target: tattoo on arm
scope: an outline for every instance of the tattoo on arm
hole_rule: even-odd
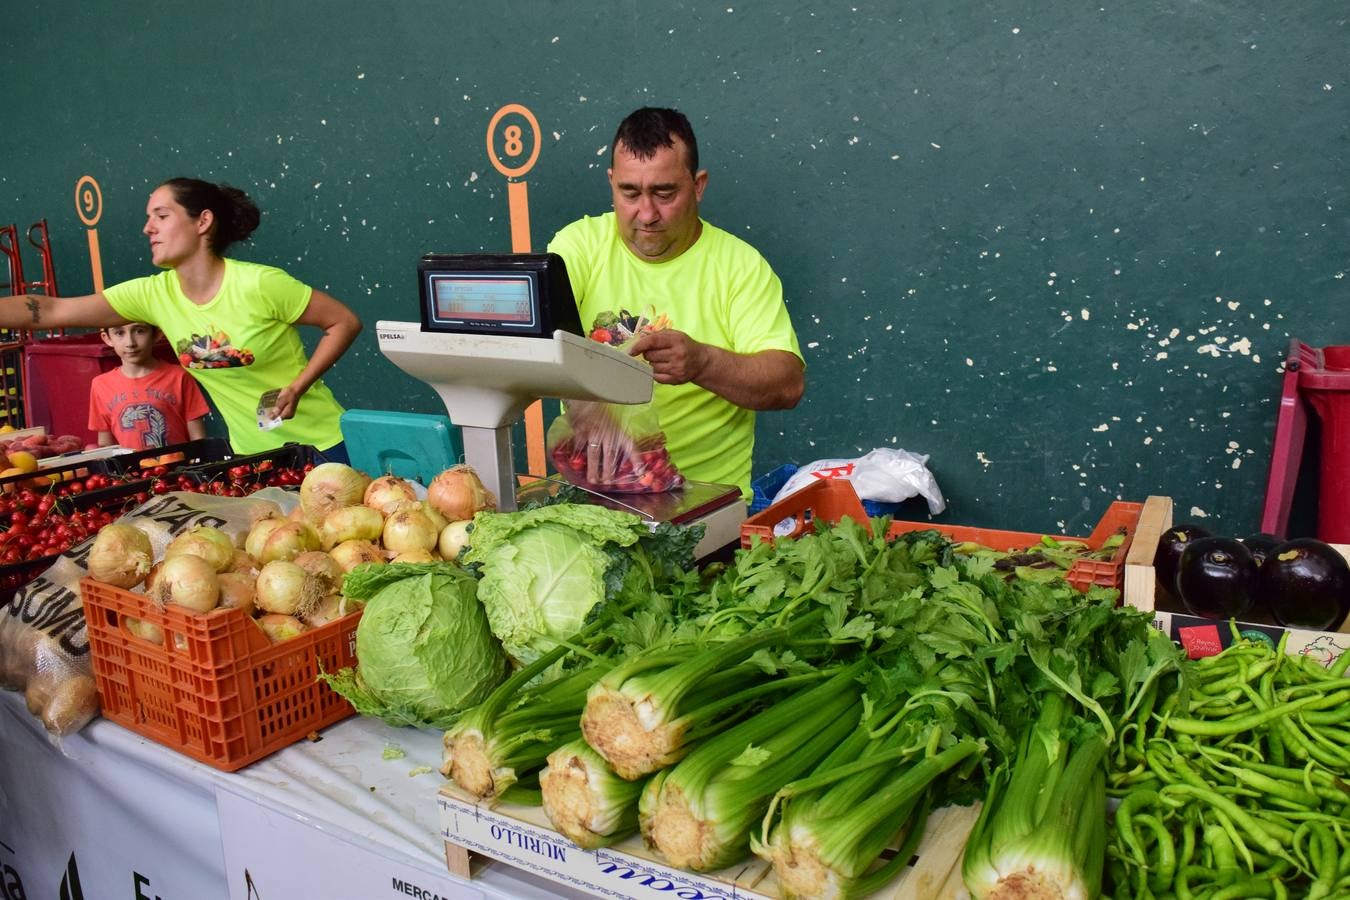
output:
[[[40,324],[40,305],[37,297],[30,297],[25,304],[30,311],[33,325]]]

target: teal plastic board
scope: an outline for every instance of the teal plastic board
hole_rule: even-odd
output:
[[[340,426],[352,466],[374,477],[391,474],[427,485],[439,473],[460,461],[462,446],[457,429],[446,415],[356,409],[345,411],[340,420]]]

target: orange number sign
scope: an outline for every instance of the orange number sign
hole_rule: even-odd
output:
[[[541,137],[538,121],[529,109],[519,104],[508,104],[498,109],[489,123],[486,136],[488,157],[493,167],[509,180],[507,185],[512,251],[518,253],[531,252],[527,183],[521,180],[532,168],[540,153]],[[528,472],[533,476],[543,477],[547,474],[542,405],[539,400],[526,409],[525,419]]]
[[[104,287],[100,253],[96,225],[101,217],[102,209],[101,191],[97,182],[92,176],[86,175],[78,180],[75,187],[75,203],[77,215],[84,224],[89,227],[88,238],[90,261],[95,293],[101,293]]]

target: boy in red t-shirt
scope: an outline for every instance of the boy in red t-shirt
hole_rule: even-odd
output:
[[[104,343],[116,350],[122,365],[91,380],[89,430],[98,432],[98,445],[103,446],[114,444],[133,449],[149,449],[203,438],[206,434],[204,418],[209,412],[209,408],[195,380],[181,367],[156,358],[152,352],[160,331],[151,324],[136,322],[100,329]]]

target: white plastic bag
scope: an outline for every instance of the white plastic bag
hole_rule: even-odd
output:
[[[945,510],[945,501],[934,476],[926,466],[928,455],[911,453],[902,449],[878,448],[857,459],[830,459],[818,460],[798,469],[772,499],[775,503],[817,480],[833,478],[844,478],[850,481],[860,499],[888,503],[897,503],[921,495],[927,502],[930,515],[938,515]]]

